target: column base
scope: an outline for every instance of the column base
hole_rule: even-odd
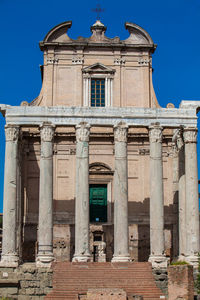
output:
[[[119,262],[131,262],[132,260],[130,257],[129,253],[128,255],[120,256],[122,255],[114,255],[111,261],[112,263]]]
[[[72,262],[90,262],[91,261],[91,257],[88,253],[88,255],[74,255],[74,258],[73,256]]]
[[[179,255],[178,257],[178,261],[186,261],[186,259],[185,255],[181,254],[183,255]]]
[[[0,267],[18,267],[19,265],[19,257],[15,254],[2,254],[1,260],[0,263]]]
[[[165,257],[167,256],[162,255],[158,256],[160,255],[157,256],[151,255],[150,256],[148,260],[148,262],[150,262],[151,263],[153,268],[167,268],[167,267],[169,263],[169,258]]]
[[[185,259],[184,260],[195,268],[198,268],[199,258],[198,260],[198,255],[192,255],[190,256],[185,256]]]
[[[47,267],[47,268],[51,267],[51,264],[55,259],[53,255],[53,252],[52,254],[44,255],[46,254],[41,255],[43,254],[38,254],[37,258],[36,259],[36,266],[39,267]]]

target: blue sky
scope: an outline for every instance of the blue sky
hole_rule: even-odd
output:
[[[158,46],[153,56],[153,65],[154,71],[153,76],[154,86],[158,100],[161,106],[165,107],[168,102],[173,102],[177,108],[181,100],[200,100],[200,16],[200,0],[170,0],[166,1],[152,0],[133,1],[127,0],[122,1],[106,0],[93,1],[39,0],[0,0],[0,37],[1,41],[0,54],[0,103],[18,105],[25,100],[29,102],[38,96],[41,86],[41,79],[39,65],[43,63],[42,53],[39,48],[38,44],[52,27],[67,20],[72,20],[72,27],[68,33],[70,37],[76,38],[80,35],[86,37],[90,36],[90,27],[96,20],[96,15],[92,10],[98,2],[105,10],[100,20],[107,26],[106,36],[110,37],[119,36],[122,40],[129,36],[123,25],[127,21],[136,23],[145,29],[151,36],[153,40]],[[1,155],[0,164],[0,212],[2,211],[4,154],[4,118],[0,115],[0,151]],[[198,153],[200,153],[200,148],[198,144]]]

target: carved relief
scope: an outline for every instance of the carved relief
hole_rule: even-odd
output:
[[[174,153],[182,148],[184,144],[183,137],[182,129],[179,128],[179,129],[174,130],[174,134],[172,139],[173,145],[172,144],[173,151]]]
[[[59,59],[57,58],[47,58],[47,64],[54,64],[58,63]]]
[[[184,134],[184,142],[187,143],[196,143],[197,141],[197,128],[185,128],[184,131],[183,136]]]
[[[41,137],[41,141],[46,142],[51,142],[53,140],[54,136],[54,130],[55,130],[53,125],[48,124],[44,124],[41,126],[40,133]]]
[[[127,142],[127,135],[128,127],[124,124],[120,124],[114,127],[114,136],[115,142]]]
[[[78,56],[74,56],[72,59],[72,63],[75,64],[83,64],[84,63],[84,59],[82,57]]]
[[[158,125],[153,125],[149,127],[149,138],[151,143],[156,143],[154,142],[161,143],[162,141],[162,127]]]
[[[113,172],[112,169],[108,166],[106,164],[100,163],[92,163],[91,165],[90,163],[89,169],[89,173],[92,174],[111,174],[112,176]]]
[[[152,62],[152,61],[151,57],[150,59],[139,58],[138,61],[139,66],[140,65],[144,65],[148,66],[150,64],[151,66]]]
[[[117,65],[125,65],[126,60],[123,58],[115,58],[114,60],[114,64]]]
[[[19,127],[17,126],[13,127],[15,126],[11,126],[7,125],[6,127],[5,125],[5,131],[6,141],[13,141],[13,142],[17,140],[18,140],[19,136]]]
[[[86,123],[80,123],[80,124],[76,126],[76,138],[77,142],[89,142],[89,141],[90,125]]]

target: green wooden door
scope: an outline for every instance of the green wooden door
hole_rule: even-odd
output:
[[[107,222],[107,186],[106,184],[102,185],[98,185],[92,184],[90,186],[90,222]]]

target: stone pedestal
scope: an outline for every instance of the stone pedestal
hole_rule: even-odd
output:
[[[19,260],[16,247],[16,224],[17,202],[17,177],[18,155],[18,147],[19,127],[13,126],[8,124],[5,128],[6,143],[5,156],[4,194],[3,232],[2,251],[2,255],[1,259],[0,266],[10,267],[14,267],[18,266],[18,260]]]
[[[121,124],[114,128],[115,153],[115,162],[114,185],[114,253],[113,257],[112,262],[125,262],[130,261],[130,257],[128,243],[129,243],[128,238],[129,238],[128,231],[128,183],[127,160],[127,125]]]
[[[39,214],[38,237],[38,253],[36,262],[38,267],[43,267],[50,266],[50,263],[54,260],[53,253],[53,146],[54,128],[51,124],[45,123],[41,126],[40,134],[41,132],[41,146],[40,169],[40,177],[39,200]]]
[[[164,210],[163,187],[163,177],[162,154],[162,127],[156,124],[149,127],[150,147],[150,253],[149,262],[151,262],[153,267],[167,267],[167,259],[164,253]]]
[[[197,128],[185,128],[184,131],[185,153],[185,174],[186,196],[186,217],[185,215],[186,223],[186,235],[187,233],[186,242],[186,261],[195,266],[199,265],[198,264],[199,240],[199,204],[198,183],[197,160],[197,151],[196,147],[197,135]]]
[[[89,130],[90,126],[84,123],[80,123],[80,124],[76,126],[76,143],[77,141],[76,148],[76,192],[75,215],[75,253],[73,259],[74,262],[85,262],[90,261],[89,233]]]

